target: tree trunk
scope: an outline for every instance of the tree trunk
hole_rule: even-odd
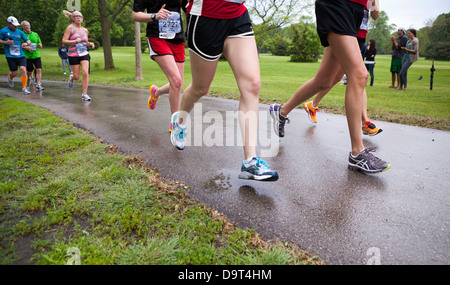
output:
[[[106,0],[98,0],[98,6],[102,31],[102,40],[104,56],[104,61],[105,65],[104,69],[112,71],[115,70],[114,62],[112,55],[110,35],[110,29],[113,22],[108,16],[107,9]]]
[[[139,22],[135,22],[135,53],[136,71],[135,80],[143,80],[142,68],[141,57],[141,45],[140,24]]]

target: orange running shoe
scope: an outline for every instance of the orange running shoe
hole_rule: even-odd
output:
[[[312,102],[312,101],[310,101],[304,104],[304,108],[308,115],[308,119],[309,118],[311,122],[316,123],[317,123],[316,114],[319,110],[319,108],[317,107],[313,107]]]
[[[364,125],[362,127],[362,131],[364,135],[374,136],[382,132],[382,129],[376,127],[375,124],[371,123],[370,121],[366,121]]]
[[[149,90],[150,94],[151,94],[148,100],[148,107],[153,110],[156,106],[156,102],[158,101],[159,97],[160,96],[156,96],[156,90],[158,89],[155,85],[151,85],[151,86]]]

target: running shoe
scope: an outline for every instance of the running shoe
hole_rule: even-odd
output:
[[[317,123],[316,114],[319,110],[319,108],[318,107],[314,107],[312,103],[314,102],[310,101],[304,104],[304,108],[308,115],[308,117],[312,123]]]
[[[71,88],[72,88],[74,84],[73,75],[71,74],[68,81],[68,87]]]
[[[30,91],[25,87],[23,88],[22,89],[22,93],[25,95],[29,95],[30,93]]]
[[[241,172],[238,177],[241,179],[253,180],[262,181],[274,181],[278,180],[278,172],[274,171],[269,168],[270,165],[259,157],[253,157],[251,161],[247,164],[244,160],[241,167]]]
[[[364,135],[374,136],[382,132],[382,129],[376,127],[375,124],[371,123],[370,121],[366,121],[364,125],[362,127],[362,131]]]
[[[173,127],[172,123],[170,123],[169,132],[171,133],[173,131]]]
[[[14,83],[13,78],[12,80],[8,74],[7,79],[8,77],[8,83],[9,87],[13,88],[14,87]]]
[[[82,100],[85,101],[91,101],[91,99],[88,94],[84,94],[86,93],[82,94]]]
[[[155,85],[151,85],[151,86],[149,90],[150,94],[151,94],[148,100],[148,107],[153,110],[156,106],[156,102],[158,101],[159,97],[160,96],[156,96],[156,90],[158,89]]]
[[[276,134],[280,137],[284,137],[285,133],[284,130],[284,126],[287,121],[288,125],[290,122],[289,116],[285,117],[281,115],[281,109],[282,105],[278,104],[271,104],[269,108],[269,112],[272,118],[273,118],[274,130]]]
[[[173,129],[170,135],[171,139],[171,142],[175,148],[176,147],[179,150],[183,150],[185,147],[185,137],[187,133],[186,132],[186,126],[178,125],[177,121],[179,114],[180,113],[177,112],[173,113],[171,119],[171,123],[173,127]]]
[[[355,158],[350,152],[349,154],[348,167],[354,170],[358,170],[367,174],[375,174],[380,173],[387,170],[391,167],[391,164],[387,162],[382,160],[371,153],[375,151],[377,147],[369,147],[360,152]]]
[[[36,87],[36,89],[37,91],[44,90],[44,89],[41,84],[37,84]]]

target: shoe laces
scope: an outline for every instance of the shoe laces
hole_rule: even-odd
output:
[[[186,129],[181,128],[177,123],[176,127],[174,127],[172,131],[176,132],[175,133],[175,135],[179,140],[183,140],[185,135],[187,135],[187,133]]]
[[[284,117],[284,116],[281,115],[281,111],[279,115],[280,125],[284,126],[287,121],[288,125],[290,123],[290,119],[289,116]]]
[[[368,156],[368,158],[374,163],[378,163],[376,162],[383,161],[381,159],[373,155],[371,152],[375,152],[377,148],[378,147],[368,147],[363,150],[364,154]]]
[[[259,157],[257,157],[256,162],[256,166],[258,167],[262,167],[268,169],[269,169],[270,166],[269,163],[263,160]]]

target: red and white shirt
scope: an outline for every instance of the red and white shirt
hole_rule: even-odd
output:
[[[203,16],[211,18],[222,19],[231,19],[236,18],[242,15],[247,9],[244,4],[244,1],[238,0],[191,0],[188,6],[187,10],[188,14],[199,16]]]
[[[358,3],[365,6],[368,4],[366,3],[370,0],[349,0],[352,2]]]

